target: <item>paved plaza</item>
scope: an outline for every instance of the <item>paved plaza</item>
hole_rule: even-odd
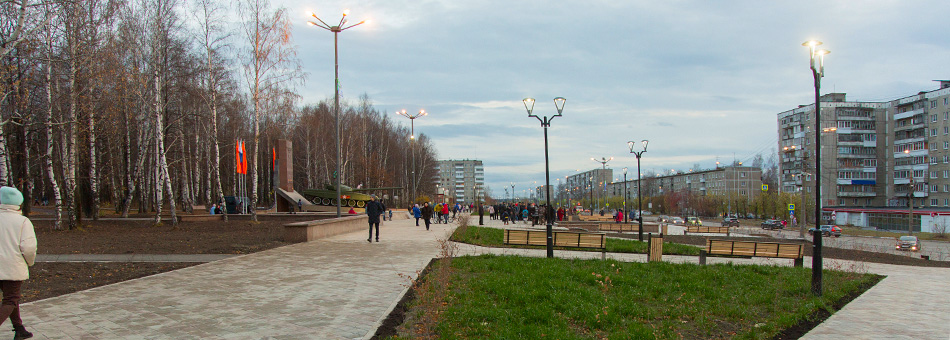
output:
[[[174,271],[21,305],[26,325],[41,339],[368,339],[406,291],[410,277],[415,277],[440,251],[439,239],[445,239],[452,227],[437,223],[430,232],[414,225],[414,219],[383,222],[381,243],[366,243],[366,232],[353,233],[216,261]],[[804,339],[949,339],[950,332],[950,269],[871,264],[825,259],[825,267],[830,268],[885,274],[887,278],[806,335]],[[544,250],[505,249],[458,245],[457,254],[502,254],[544,257]],[[710,263],[728,262],[791,265],[791,260],[709,258]],[[555,251],[557,257],[600,258],[600,252]],[[645,262],[645,254],[607,254],[610,259]],[[696,257],[666,255],[664,262],[698,262]],[[485,218],[488,227],[502,227],[501,223]]]

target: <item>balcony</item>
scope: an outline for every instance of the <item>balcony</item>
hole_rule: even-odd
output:
[[[915,116],[916,115],[923,114],[925,109],[921,108],[919,109],[913,110],[901,113],[899,113],[895,114],[893,119],[896,121],[897,120],[904,119]]]
[[[895,178],[893,181],[895,185],[906,185],[910,182],[908,178]]]
[[[874,192],[840,192],[840,190],[837,194],[838,197],[874,197],[878,195]]]

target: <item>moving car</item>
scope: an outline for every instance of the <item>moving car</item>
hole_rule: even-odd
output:
[[[772,219],[762,222],[761,227],[763,229],[767,229],[771,230],[778,229],[783,229],[784,227],[781,222],[782,221],[776,220],[770,220]]]
[[[671,223],[675,225],[681,225],[685,224],[684,220],[682,218],[678,217],[674,217],[671,219]]]
[[[656,221],[660,223],[669,223],[672,221],[670,217],[666,215],[662,215],[658,216]]]
[[[921,244],[916,236],[902,236],[898,238],[896,246],[896,250],[904,250],[919,251],[921,248]]]
[[[739,221],[737,218],[731,217],[727,217],[722,221],[721,225],[725,227],[739,227]]]
[[[686,225],[697,226],[701,226],[703,225],[701,220],[697,217],[687,217]]]
[[[841,228],[835,225],[822,225],[818,228],[823,236],[829,236],[840,237],[842,233]],[[812,236],[816,230],[815,228],[809,228],[808,233]]]

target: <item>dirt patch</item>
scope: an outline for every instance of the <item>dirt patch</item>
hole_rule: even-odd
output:
[[[101,286],[165,272],[195,265],[198,263],[36,263],[30,270],[30,279],[23,283],[21,303],[36,301]]]
[[[291,244],[283,241],[283,224],[308,219],[304,217],[289,216],[283,220],[271,220],[256,222],[246,220],[181,222],[176,227],[167,222],[157,226],[148,220],[104,220],[98,221],[84,220],[82,227],[72,230],[52,230],[53,221],[33,220],[40,254],[246,254]],[[192,266],[198,263],[138,263],[70,262],[59,263],[39,262],[30,268],[30,278],[23,286],[23,302],[29,302],[132,279]]]

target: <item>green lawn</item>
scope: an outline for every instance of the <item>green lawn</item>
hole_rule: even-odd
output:
[[[504,232],[502,229],[473,226],[467,226],[469,227],[456,229],[451,238],[452,241],[472,244],[490,247],[505,247],[539,249],[545,248],[541,246],[517,246],[504,244]],[[642,242],[634,240],[626,240],[607,238],[606,249],[608,252],[631,253],[647,253],[647,242]],[[699,256],[700,247],[664,242],[663,254],[671,255],[690,255]]]
[[[484,255],[485,256],[453,258],[449,279],[433,286],[448,290],[435,324],[434,333],[444,339],[488,338],[495,339],[720,339],[767,339],[811,316],[822,309],[831,311],[833,303],[849,293],[860,292],[879,280],[880,276],[839,272],[826,270],[824,274],[825,291],[823,297],[814,297],[810,292],[810,269],[789,267],[718,264],[706,266],[665,263],[625,263],[616,261],[555,259]],[[424,312],[417,305],[410,307],[406,317],[418,319]]]

